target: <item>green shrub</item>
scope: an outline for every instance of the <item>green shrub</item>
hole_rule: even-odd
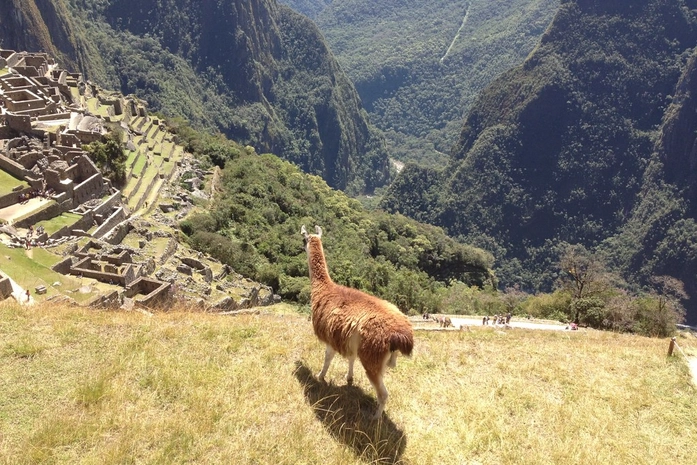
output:
[[[568,322],[572,315],[570,311],[571,301],[571,296],[566,292],[560,291],[556,291],[551,294],[540,294],[529,298],[522,306],[523,311],[533,318],[553,319],[559,321]]]

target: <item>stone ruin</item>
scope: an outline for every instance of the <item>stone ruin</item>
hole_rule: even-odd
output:
[[[269,288],[238,276],[234,284],[227,280],[233,269],[200,254],[196,258],[177,252],[177,239],[171,236],[163,253],[156,257],[139,261],[140,251],[119,245],[128,234],[142,235],[138,243],[141,249],[164,231],[136,227],[130,212],[148,204],[146,197],[136,197],[137,203],[128,204],[132,192],[120,192],[105,178],[82,147],[101,138],[107,131],[108,123],[119,124],[125,132],[127,149],[146,158],[146,169],[152,162],[160,175],[145,183],[140,175],[134,191],[142,184],[146,193],[165,175],[161,170],[176,152],[176,136],[169,135],[167,139],[157,138],[157,134],[166,131],[157,118],[148,117],[144,103],[133,97],[107,92],[83,79],[79,73],[71,73],[59,68],[53,59],[44,53],[17,52],[0,49],[0,70],[8,68],[10,72],[0,76],[0,169],[23,181],[10,194],[0,195],[0,210],[37,194],[53,201],[49,206],[6,225],[0,225],[0,230],[11,237],[10,246],[52,246],[70,244],[68,255],[52,268],[58,273],[89,278],[121,288],[99,296],[89,303],[94,306],[160,305],[175,292],[196,297],[198,304],[215,311],[232,311],[258,305],[268,305],[280,300]],[[170,203],[161,202],[152,212],[154,219],[173,228],[194,204],[194,197],[208,198],[209,194],[203,191],[201,180],[206,174],[193,159],[176,157],[177,172],[187,174],[181,182],[187,188],[170,193]],[[80,220],[49,235],[40,232],[30,237],[22,237],[18,230],[69,211],[80,215]],[[73,248],[75,237],[92,237],[85,246]],[[0,276],[0,300],[7,281]],[[95,98],[100,116],[86,109],[91,104],[95,108]],[[139,146],[148,148],[145,156],[138,150]],[[163,189],[169,192],[176,183],[172,183]],[[176,211],[175,220],[165,215]],[[171,181],[174,169],[165,178]]]
[[[32,188],[35,195],[41,195],[54,200],[61,205],[61,211],[68,211],[92,199],[99,198],[105,193],[113,193],[111,184],[101,173],[89,156],[83,151],[74,148],[54,144],[50,145],[25,135],[8,140],[4,145],[4,151],[0,153],[0,168],[18,178],[26,181]]]
[[[104,236],[128,217],[128,211],[120,203],[121,194],[101,172],[83,149],[83,145],[99,140],[106,132],[104,118],[91,114],[82,103],[82,96],[99,97],[100,102],[110,105],[109,114],[113,116],[122,114],[125,109],[143,117],[143,106],[118,95],[101,95],[98,87],[83,81],[80,73],[71,73],[59,68],[53,59],[45,53],[31,53],[0,49],[0,69],[9,68],[9,72],[0,76],[0,169],[25,182],[29,187],[18,185],[11,193],[0,197],[0,209],[37,196],[55,201],[48,206],[1,229],[11,237],[10,246],[49,245],[61,238],[82,231],[82,235]],[[112,254],[96,254],[83,251],[64,260],[54,268],[61,273],[89,277],[103,282],[120,285],[126,289],[138,282],[128,293],[145,294],[144,303],[156,300],[165,292],[160,288],[168,288],[165,283],[142,276],[144,265],[131,262],[129,251]],[[83,217],[71,227],[54,233],[50,238],[46,235],[20,237],[16,229],[27,227],[39,221],[49,219],[67,211],[77,212]],[[93,234],[87,233],[93,227]]]

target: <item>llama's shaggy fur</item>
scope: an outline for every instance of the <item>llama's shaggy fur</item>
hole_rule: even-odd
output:
[[[349,365],[346,382],[351,385],[353,381],[353,366],[356,358],[360,359],[369,380],[376,390],[378,402],[378,408],[373,418],[378,418],[382,414],[388,397],[388,393],[383,382],[383,376],[387,366],[394,367],[396,363],[397,351],[407,356],[411,354],[414,342],[412,326],[404,314],[394,305],[386,301],[360,291],[336,284],[331,280],[326,263],[321,240],[321,228],[316,226],[316,234],[308,234],[303,225],[301,232],[304,238],[308,258],[311,286],[312,321],[315,334],[326,346],[324,366],[317,377],[322,381],[336,352],[348,359]]]

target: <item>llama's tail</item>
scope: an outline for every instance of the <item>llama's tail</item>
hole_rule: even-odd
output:
[[[401,329],[395,332],[391,335],[389,340],[390,344],[390,351],[395,352],[393,351],[399,350],[402,354],[406,356],[410,356],[412,352],[414,344],[413,331],[409,328],[400,329]]]

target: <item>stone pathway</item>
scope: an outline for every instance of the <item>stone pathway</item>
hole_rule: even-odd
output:
[[[23,203],[17,203],[4,208],[0,209],[0,219],[3,219],[10,223],[15,219],[37,210],[43,204],[50,202],[50,200],[40,197],[34,197]]]
[[[688,357],[688,364],[692,375],[693,383],[696,387],[697,385],[697,357]]]

